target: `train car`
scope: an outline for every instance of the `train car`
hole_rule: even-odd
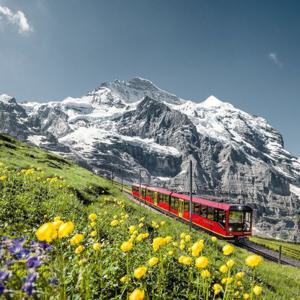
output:
[[[192,223],[206,230],[214,233],[224,238],[236,238],[246,236],[251,236],[252,232],[252,208],[246,205],[242,205],[223,203],[211,201],[200,197],[192,197]],[[132,185],[132,195],[136,198],[151,206],[155,206],[157,208],[184,220],[190,220],[190,214],[189,209],[190,199],[188,195],[172,192],[166,189],[153,187],[142,185],[141,187],[137,185]]]

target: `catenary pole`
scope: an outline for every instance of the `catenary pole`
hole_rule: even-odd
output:
[[[189,222],[190,231],[192,227],[192,162],[190,159],[189,172],[189,190],[190,194],[189,209],[189,218],[190,224]]]

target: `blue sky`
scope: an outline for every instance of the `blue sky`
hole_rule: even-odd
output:
[[[126,79],[138,76],[149,79],[162,88],[176,94],[182,98],[200,101],[212,94],[250,113],[264,117],[283,134],[287,149],[300,156],[300,136],[299,132],[300,102],[300,1],[282,0],[237,1],[165,0],[67,0],[0,0],[0,93],[7,93],[16,97],[19,101],[28,100],[46,101],[63,99],[68,96],[79,96],[96,87],[102,82],[117,79]]]

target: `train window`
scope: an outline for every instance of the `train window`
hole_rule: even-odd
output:
[[[251,229],[251,214],[250,212],[240,211],[230,211],[229,216],[229,231],[230,229],[233,231],[250,231]]]
[[[171,198],[171,205],[172,209],[178,210],[179,201],[178,198],[172,197]]]
[[[210,220],[214,220],[214,208],[210,207],[207,207],[207,218]]]
[[[189,202],[186,202],[185,200],[184,205],[184,211],[190,212],[189,211]]]
[[[218,221],[224,228],[226,221],[226,214],[224,210],[219,209],[215,209],[214,219],[217,223]]]
[[[206,218],[207,216],[207,206],[201,206],[201,216],[202,216]]]
[[[201,210],[200,204],[196,203],[193,203],[193,213],[199,215],[200,215],[200,208]]]

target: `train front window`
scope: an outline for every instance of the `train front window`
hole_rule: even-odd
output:
[[[232,231],[250,231],[251,227],[251,212],[245,211],[230,211],[229,214],[229,230]]]

